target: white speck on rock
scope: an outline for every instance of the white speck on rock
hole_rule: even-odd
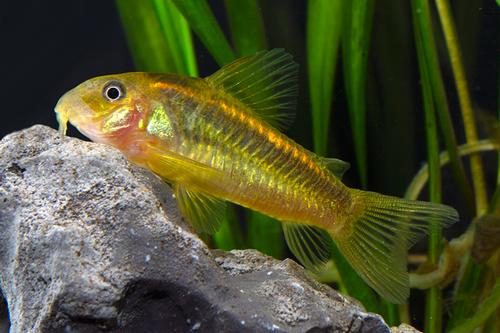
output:
[[[145,256],[145,262],[149,262],[151,260],[151,256],[149,254]]]
[[[293,282],[292,285],[294,288],[301,292],[305,291],[304,290],[303,286],[296,282]]]
[[[242,289],[238,290],[242,293],[244,293],[246,292]]]
[[[272,275],[273,271],[268,271],[267,274],[268,276]]]
[[[193,254],[192,253],[191,258],[196,261],[199,260],[199,256],[195,254]]]
[[[202,323],[198,322],[196,323],[192,326],[191,330],[194,331],[198,330],[200,328],[201,324]]]
[[[240,323],[243,325],[245,325],[246,324],[245,320],[242,320]]]

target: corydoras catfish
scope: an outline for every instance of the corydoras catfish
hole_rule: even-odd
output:
[[[349,164],[340,160],[319,157],[278,131],[295,105],[298,66],[284,50],[275,49],[239,59],[206,78],[197,78],[180,75],[136,72],[97,77],[84,82],[65,94],[59,101],[56,108],[61,134],[65,134],[68,121],[91,140],[116,147],[131,161],[150,170],[172,185],[182,214],[198,231],[210,233],[216,231],[220,221],[216,216],[226,200],[260,212],[281,221],[287,244],[299,261],[308,268],[316,269],[328,259],[332,239],[352,266],[367,283],[386,299],[395,303],[403,303],[410,293],[406,261],[407,249],[433,226],[445,226],[457,220],[457,212],[449,206],[421,201],[412,201],[347,187],[340,181]]]

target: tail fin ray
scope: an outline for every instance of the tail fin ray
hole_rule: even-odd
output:
[[[409,295],[409,284],[406,264],[407,249],[415,243],[420,237],[429,232],[430,228],[435,225],[443,227],[454,222],[458,219],[458,214],[453,208],[440,204],[402,199],[371,192],[352,190],[353,197],[359,208],[340,232],[332,233],[332,237],[346,258],[363,279],[381,295],[388,300],[395,303],[403,303]]]

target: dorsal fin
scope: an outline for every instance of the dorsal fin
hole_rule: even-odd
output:
[[[298,89],[298,64],[293,61],[292,56],[281,49],[275,49],[268,51],[262,51],[253,56],[243,57],[223,67],[218,71],[204,79],[215,88],[221,89],[249,107],[263,120],[280,129],[284,129],[293,119]]]
[[[350,163],[344,161],[339,159],[333,158],[324,158],[323,156],[322,161],[326,164],[328,168],[337,178],[342,179],[342,178],[344,174],[350,167]]]

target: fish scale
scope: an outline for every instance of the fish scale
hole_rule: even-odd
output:
[[[328,196],[328,201],[332,200],[332,193],[340,196],[343,192],[331,190],[339,187],[335,178],[331,176],[320,166],[304,151],[293,142],[274,130],[274,134],[282,144],[280,149],[268,140],[268,132],[261,133],[257,130],[248,128],[246,121],[248,116],[240,111],[244,106],[232,105],[229,97],[217,96],[213,98],[216,102],[198,101],[192,97],[183,96],[181,92],[176,92],[165,95],[175,95],[178,99],[177,103],[182,104],[187,98],[191,98],[192,111],[182,108],[181,113],[176,116],[181,119],[180,126],[184,123],[186,127],[181,132],[186,136],[182,139],[187,143],[182,146],[190,147],[191,151],[182,153],[195,159],[200,163],[209,164],[213,161],[220,161],[217,165],[209,165],[215,168],[230,165],[231,169],[226,171],[239,173],[241,181],[232,191],[247,200],[239,202],[243,205],[266,211],[269,215],[278,216],[284,212],[280,211],[275,212],[267,210],[276,208],[268,205],[269,199],[279,197],[283,202],[290,203],[284,207],[298,213],[290,218],[307,222],[311,219],[311,211],[320,208],[314,201],[321,200],[323,196]],[[328,225],[332,223],[332,212],[328,214],[329,206],[321,206],[322,212],[316,215],[324,218],[314,222]],[[257,190],[249,195],[248,186],[250,179],[256,179],[258,183]],[[206,150],[207,145],[215,145],[218,143],[227,148],[216,150],[207,155]],[[224,112],[224,108],[217,106],[217,102],[223,101],[232,109],[228,112]],[[245,153],[246,147],[251,145],[256,147],[251,154]],[[255,118],[254,123],[263,126],[262,120]],[[225,134],[221,140],[219,133],[221,129],[225,129]],[[312,162],[320,173],[308,167]],[[291,178],[289,171],[292,167],[296,170]],[[300,152],[293,157],[293,150]],[[198,95],[189,91],[188,95]],[[285,147],[293,147],[284,152]],[[242,146],[244,140],[246,145]]]

